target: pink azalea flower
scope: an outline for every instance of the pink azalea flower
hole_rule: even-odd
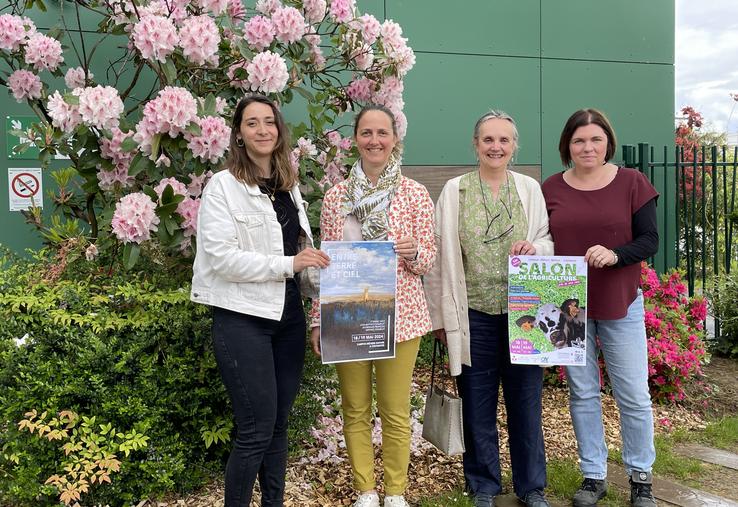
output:
[[[247,69],[252,90],[267,93],[282,92],[285,88],[289,77],[286,64],[283,58],[277,54],[269,51],[265,51],[254,56],[253,60],[248,64]]]
[[[306,27],[304,16],[295,8],[291,7],[279,7],[273,13],[271,18],[277,39],[285,43],[293,43],[299,41],[305,33]]]
[[[42,83],[39,77],[35,74],[27,70],[16,70],[8,77],[7,82],[9,88],[15,99],[19,102],[26,100],[32,100],[41,98]]]
[[[28,65],[32,65],[35,70],[39,71],[44,70],[55,71],[64,60],[62,53],[61,43],[55,39],[39,33],[35,33],[29,37],[25,47],[25,61]]]
[[[369,102],[372,96],[376,82],[366,77],[362,77],[352,81],[347,88],[347,94],[352,100],[362,102]]]
[[[156,192],[160,199],[167,186],[171,186],[173,191],[175,195],[179,195],[188,196],[188,191],[186,185],[173,177],[163,178],[154,188],[155,193]]]
[[[159,223],[159,219],[155,212],[156,205],[145,193],[139,192],[129,194],[120,199],[116,206],[111,224],[113,233],[118,239],[124,243],[129,243],[131,242],[139,244],[151,238],[149,233],[157,231],[157,227]]]

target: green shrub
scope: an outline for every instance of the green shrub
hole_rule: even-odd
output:
[[[186,490],[198,486],[215,470],[219,475],[228,448],[221,428],[232,419],[230,407],[214,359],[210,337],[210,312],[207,307],[189,303],[188,273],[174,274],[150,265],[145,272],[110,273],[82,260],[66,265],[69,258],[51,258],[41,253],[31,260],[22,260],[0,252],[0,458],[0,505],[58,505],[58,489],[44,481],[61,471],[66,458],[60,443],[39,438],[18,425],[29,411],[46,412],[52,416],[66,410],[145,438],[146,445],[125,452],[119,448],[120,471],[110,475],[111,483],[91,483],[84,503],[122,505],[173,490]],[[209,431],[212,445],[206,446]]]
[[[734,270],[729,275],[725,275],[718,284],[712,298],[713,310],[715,317],[720,320],[720,335],[716,337],[716,343],[713,350],[717,353],[729,357],[738,357],[738,305],[735,304],[738,299],[738,270]]]

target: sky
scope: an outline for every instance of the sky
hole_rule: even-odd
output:
[[[721,132],[727,131],[734,143],[738,133],[738,102],[731,99],[729,93],[738,93],[738,0],[676,0],[676,112],[685,106],[690,105],[700,112],[714,130]]]

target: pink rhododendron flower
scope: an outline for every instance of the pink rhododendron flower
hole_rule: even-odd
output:
[[[389,55],[388,51],[392,51],[393,48],[398,48],[406,46],[406,39],[402,37],[402,29],[399,24],[391,20],[385,20],[382,24],[380,30],[380,34],[382,38],[382,42],[385,48],[385,52]]]
[[[66,133],[71,133],[76,127],[82,123],[82,118],[79,112],[79,106],[68,104],[63,98],[59,91],[55,91],[48,99],[47,108],[49,114],[52,119],[52,125]]]
[[[283,4],[278,0],[258,0],[255,5],[255,9],[259,12],[266,15],[271,16],[277,8],[278,9]]]
[[[301,157],[304,156],[310,156],[312,157],[317,155],[318,151],[316,147],[312,141],[304,137],[302,137],[297,140],[297,148]]]
[[[404,105],[402,100],[402,96],[404,89],[404,82],[394,76],[390,76],[385,79],[380,86],[380,89],[374,94],[373,99],[375,103],[383,105],[393,110],[393,111],[402,109]]]
[[[155,212],[155,204],[145,193],[140,192],[129,194],[123,197],[116,205],[112,221],[112,230],[116,237],[125,244],[131,242],[139,244],[150,239],[150,233],[158,230],[159,219]]]
[[[209,170],[205,172],[198,176],[194,173],[191,173],[188,175],[191,180],[187,187],[189,195],[196,198],[200,196],[203,189],[209,180],[213,175],[213,171]]]
[[[320,69],[326,64],[326,60],[319,45],[320,43],[320,36],[313,34],[308,34],[304,38],[308,44],[309,50],[311,56],[311,60],[316,68]]]
[[[330,4],[329,13],[333,20],[338,23],[346,23],[354,18],[355,4],[355,0],[331,0]]]
[[[123,166],[127,169],[134,156],[135,152],[127,152],[122,150],[121,145],[125,139],[133,136],[133,132],[123,132],[117,127],[113,127],[111,130],[111,140],[104,137],[100,137],[100,152],[101,156],[110,160],[117,166],[119,165]]]
[[[372,14],[364,14],[358,18],[360,25],[360,29],[364,43],[371,45],[376,41],[381,31],[381,26],[378,20]]]
[[[133,185],[135,179],[128,174],[128,166],[121,164],[110,170],[105,169],[100,166],[97,167],[98,186],[103,190],[108,191],[118,188],[127,188]]]
[[[372,97],[376,83],[372,80],[366,77],[362,77],[352,81],[348,86],[346,90],[347,94],[352,100],[362,102],[369,102]]]
[[[352,58],[355,62],[358,69],[361,70],[368,70],[372,65],[374,61],[374,52],[371,46],[365,44],[355,49],[352,53]]]
[[[35,27],[31,21],[27,18],[23,18],[19,16],[8,14],[2,14],[0,17],[0,50],[13,51],[17,51],[26,41],[27,36],[35,32]]]
[[[395,116],[397,132],[398,137],[401,141],[405,137],[407,130],[407,118],[403,111],[392,111]]]
[[[68,68],[64,78],[67,88],[72,89],[84,87],[86,83],[85,70],[81,67]],[[92,72],[88,72],[89,77],[90,81],[94,76]]]
[[[156,192],[160,199],[167,186],[171,186],[173,191],[175,195],[181,195],[188,196],[188,191],[186,185],[173,177],[171,177],[162,179],[154,188],[155,193]]]
[[[230,129],[225,121],[222,117],[208,116],[197,121],[201,130],[201,134],[197,136],[189,136],[188,147],[192,152],[194,156],[199,158],[204,162],[215,163],[222,158],[228,148],[230,140]]]
[[[241,23],[245,20],[246,16],[246,8],[243,4],[242,0],[228,0],[227,11],[228,15],[235,24]]]
[[[157,61],[164,63],[168,55],[174,52],[179,40],[175,25],[170,19],[162,16],[147,15],[134,25],[132,38],[134,46],[140,51],[143,58],[148,60]]]
[[[154,0],[144,7],[138,7],[138,17],[142,18],[148,15],[160,16],[168,18],[178,25],[184,21],[189,15],[187,8],[189,5],[189,0]],[[133,9],[132,4],[129,8]]]
[[[101,129],[109,130],[118,125],[120,116],[124,110],[124,106],[116,88],[109,86],[99,86],[83,88],[79,93],[79,112],[85,124]]]
[[[15,99],[19,102],[41,98],[42,83],[39,77],[35,74],[27,70],[16,70],[7,78],[7,84]]]
[[[270,46],[276,34],[275,27],[271,20],[263,16],[253,16],[244,26],[244,38],[250,46],[254,48],[259,52]]]
[[[25,47],[25,61],[28,65],[32,65],[35,70],[39,71],[44,70],[55,71],[64,60],[62,53],[61,43],[55,39],[39,33],[35,33],[29,37]]]
[[[242,89],[250,89],[251,84],[248,79],[248,75],[247,68],[249,61],[242,61],[244,62],[233,63],[228,69],[227,74],[231,81],[231,86]],[[239,73],[239,69],[244,69]],[[236,77],[237,73],[239,77]]]
[[[200,205],[200,199],[195,199],[187,197],[178,205],[177,212],[184,219],[181,225],[183,229],[185,237],[195,236],[197,231],[197,222],[198,212]]]
[[[401,77],[405,76],[414,66],[416,62],[415,54],[411,47],[406,46],[396,52],[394,59],[397,68],[398,74]]]
[[[310,23],[317,23],[321,21],[325,18],[327,6],[326,0],[304,0],[303,5],[306,21]]]
[[[351,149],[353,144],[352,138],[348,137],[344,137],[340,142],[338,147],[342,150],[347,151]]]
[[[328,132],[327,131],[326,135],[328,142],[332,145],[336,147],[338,147],[340,144],[342,137],[338,131],[336,130],[332,130]]]
[[[211,17],[206,15],[192,16],[185,19],[179,32],[180,39],[179,44],[183,50],[183,55],[191,62],[197,65],[201,65],[209,64],[213,66],[217,66],[219,61],[218,54],[218,46],[220,42],[220,35],[217,26]]]
[[[168,133],[172,138],[182,133],[189,123],[197,119],[197,101],[188,90],[178,87],[168,86],[161,90],[156,98],[148,102],[144,109],[144,116],[153,120],[156,133]]]
[[[212,13],[217,16],[223,12],[228,8],[228,0],[196,0],[203,9]]]
[[[292,43],[296,42],[302,38],[306,30],[306,26],[304,17],[296,8],[290,7],[279,7],[273,13],[271,18],[277,39],[285,43]]]
[[[283,58],[277,54],[269,51],[265,51],[254,56],[253,60],[248,64],[247,69],[252,90],[268,93],[281,92],[286,86],[289,77],[286,64]]]

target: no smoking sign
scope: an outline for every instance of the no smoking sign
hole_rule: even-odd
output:
[[[43,207],[41,168],[8,168],[9,197],[9,207],[10,211],[14,211],[25,210],[32,206]]]

